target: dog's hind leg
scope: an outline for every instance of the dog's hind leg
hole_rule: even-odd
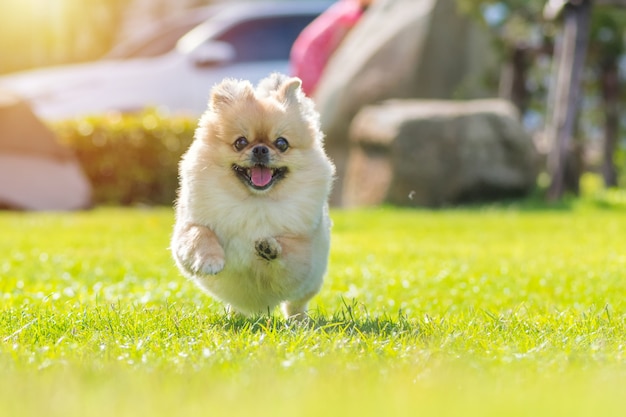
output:
[[[282,311],[286,319],[292,320],[296,320],[300,321],[308,318],[307,311],[309,301],[316,295],[318,291],[315,291],[308,294],[304,297],[298,300],[292,301],[288,301],[284,302],[281,306]]]

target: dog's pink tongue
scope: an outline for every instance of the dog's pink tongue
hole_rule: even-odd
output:
[[[258,187],[264,187],[270,182],[272,178],[271,169],[266,167],[259,166],[255,166],[250,169],[251,175],[251,179],[253,184]]]

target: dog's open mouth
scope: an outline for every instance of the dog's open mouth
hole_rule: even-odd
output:
[[[234,164],[232,167],[239,178],[246,184],[256,190],[264,190],[268,189],[277,182],[285,177],[287,171],[287,167],[274,168],[259,164],[248,167],[244,167]]]

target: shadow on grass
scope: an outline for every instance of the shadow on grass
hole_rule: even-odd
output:
[[[355,299],[349,303],[342,299],[343,305],[340,310],[328,315],[320,311],[311,311],[305,320],[288,320],[276,314],[268,314],[249,318],[238,315],[216,317],[213,325],[222,327],[225,331],[238,332],[268,332],[273,333],[305,330],[314,332],[335,333],[350,335],[354,334],[384,336],[396,336],[400,334],[421,334],[423,330],[421,324],[408,318],[401,310],[394,316],[386,314],[375,316],[370,315],[364,305],[359,305]]]
[[[431,211],[447,210],[448,211],[479,211],[492,210],[505,211],[510,210],[526,212],[544,211],[563,212],[570,211],[577,207],[583,201],[587,201],[588,199],[572,195],[568,195],[557,201],[549,201],[543,191],[537,191],[528,196],[516,198],[503,198],[487,200],[469,200],[461,202],[445,204],[436,207],[414,206],[399,206],[384,204],[372,209],[391,209],[397,211],[414,211],[418,210]],[[608,204],[602,208],[611,208]]]
[[[476,210],[494,209],[499,210],[513,210],[530,212],[539,211],[548,211],[561,212],[570,211],[579,207],[584,206],[604,210],[624,210],[626,206],[626,189],[616,187],[606,188],[598,175],[586,173],[580,180],[580,188],[578,194],[568,192],[560,200],[552,201],[547,196],[548,191],[546,187],[537,187],[527,196],[516,198],[502,198],[489,201],[472,201],[441,207],[445,209]]]
[[[623,211],[626,207],[626,192],[623,190],[615,191],[612,190],[591,196],[577,197],[579,196],[569,195],[557,201],[549,201],[543,197],[539,196],[534,196],[521,199],[504,199],[492,202],[471,202],[447,205],[435,208],[417,207],[382,206],[397,211],[413,211],[417,210],[436,211],[438,210],[479,212],[492,210],[497,211],[542,212],[567,212],[572,211],[580,207],[586,207],[609,211]]]

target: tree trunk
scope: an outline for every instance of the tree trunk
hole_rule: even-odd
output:
[[[614,154],[617,143],[619,131],[619,83],[618,66],[616,60],[611,58],[601,67],[601,87],[605,118],[603,157],[602,173],[606,187],[613,187],[617,186],[617,170],[614,163]]]
[[[548,157],[548,170],[551,178],[551,182],[548,192],[548,198],[553,201],[561,198],[566,190],[566,183],[565,179],[568,156],[572,148],[572,138],[579,106],[580,84],[588,40],[591,9],[591,0],[582,0],[579,5],[566,5],[564,12],[564,25],[563,34],[555,51],[556,81],[555,90],[551,97],[552,116],[547,128],[547,132],[552,141],[552,148]]]
[[[505,62],[501,72],[499,91],[499,96],[509,100],[518,108],[520,115],[524,115],[528,107],[530,97],[527,85],[528,72],[531,62],[529,56],[531,52],[529,47],[525,45],[519,44],[513,47],[509,59]]]

